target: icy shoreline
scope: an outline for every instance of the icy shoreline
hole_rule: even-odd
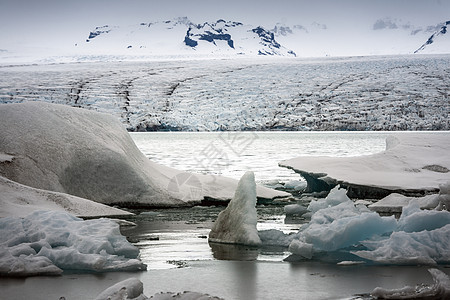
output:
[[[450,157],[448,153],[450,149],[450,132],[413,132],[404,132],[402,133],[394,133],[387,139],[386,150],[377,154],[355,157],[300,157],[280,162],[279,165],[293,170],[305,178],[308,183],[307,192],[314,192],[328,191],[338,184],[342,187],[348,189],[348,196],[352,198],[367,199],[381,199],[392,193],[397,193],[415,197],[438,192],[439,186],[450,180]]]

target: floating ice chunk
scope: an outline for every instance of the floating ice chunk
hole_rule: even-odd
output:
[[[346,196],[347,191],[345,189],[341,189],[337,186],[331,190],[327,197],[323,199],[319,199],[318,201],[313,201],[309,204],[308,209],[310,211],[314,213],[321,209],[338,205],[339,204],[344,202],[348,202],[350,199]]]
[[[382,217],[375,213],[364,213],[356,215],[341,218],[335,220],[330,223],[322,223],[314,222],[315,215],[313,215],[311,222],[307,228],[300,233],[305,242],[313,244],[316,249],[328,251],[332,251],[354,245],[365,239],[370,238],[373,236],[391,232],[395,230],[397,223],[394,217]],[[335,208],[338,208],[344,210],[347,205],[341,204]]]
[[[143,283],[136,278],[130,278],[120,282],[108,288],[99,294],[94,300],[123,300],[127,299],[140,300],[148,299],[143,293]]]
[[[376,213],[358,209],[350,199],[346,195],[345,190],[335,187],[327,197],[310,204],[309,208],[316,213],[312,215],[310,223],[303,227],[298,236],[298,240],[294,240],[291,244],[290,249],[294,254],[299,254],[305,257],[312,256],[308,251],[318,250],[323,251],[333,251],[351,246],[360,242],[373,236],[393,232],[397,227],[397,222],[394,217],[381,217]],[[307,256],[301,254],[307,249]]]
[[[292,241],[296,236],[296,234],[286,234],[283,232],[279,230],[273,229],[269,229],[271,230],[263,230],[258,232],[260,238],[262,243],[262,245],[269,246],[275,246],[288,247]]]
[[[369,250],[351,252],[360,257],[381,263],[394,264],[427,264],[446,263],[450,262],[450,238],[450,223],[446,226],[430,231],[413,232],[409,233],[401,231],[392,233],[389,238],[362,242]]]
[[[445,210],[443,209],[450,211],[450,182],[446,182],[448,183],[439,186],[440,190],[439,195],[439,203],[436,209],[439,210]]]
[[[434,283],[432,286],[428,286],[420,285],[416,287],[406,286],[402,288],[396,289],[386,289],[379,287],[375,288],[371,294],[373,297],[383,299],[448,299],[450,296],[450,279],[448,275],[441,271],[437,269],[429,269],[428,271],[430,272],[433,278]]]
[[[52,263],[48,258],[40,256],[35,256],[35,251],[28,247],[28,254],[23,254],[15,255],[6,247],[0,245],[0,274],[4,275],[13,276],[25,276],[48,275],[60,275],[63,271]]]
[[[300,191],[305,189],[307,186],[307,182],[305,181],[296,180],[292,180],[292,181],[287,182],[284,184],[284,188],[288,190]]]
[[[287,216],[298,215],[302,215],[307,212],[307,208],[302,205],[298,204],[289,204],[291,205],[287,205],[284,207],[284,211]]]
[[[342,266],[350,266],[363,264],[366,262],[362,261],[342,261],[338,263],[337,264],[337,265]]]
[[[142,270],[147,267],[138,258],[139,250],[128,242],[125,237],[120,234],[119,225],[114,221],[107,219],[83,220],[64,212],[46,211],[37,211],[22,219],[10,217],[0,219],[0,273],[4,275],[25,276],[44,274],[60,274],[62,270],[77,270],[101,272],[119,270]]]
[[[150,299],[155,300],[222,300],[224,299],[196,292],[184,291],[186,292],[178,293],[172,293],[170,292],[157,294],[150,298]]]
[[[439,195],[435,194],[427,195],[423,197],[409,197],[396,193],[391,193],[391,194],[380,200],[370,205],[369,204],[369,208],[374,211],[381,213],[400,213],[402,210],[402,208],[408,206],[409,203],[416,200],[419,204],[420,208],[427,209],[433,209],[438,206],[439,202]]]
[[[289,250],[291,253],[299,255],[308,259],[311,259],[313,255],[313,245],[308,243],[303,242],[299,240],[293,240],[291,244],[289,246]]]
[[[240,180],[234,196],[225,210],[220,213],[209,235],[209,242],[227,243],[249,245],[257,246],[262,244],[256,227],[257,223],[256,200],[256,187],[254,173],[252,172],[246,172]]]
[[[450,223],[450,212],[446,211],[426,210],[421,210],[417,201],[415,201],[403,208],[401,216],[398,223],[398,231],[413,232],[417,232],[421,231],[426,230],[430,231],[435,229],[440,228]]]

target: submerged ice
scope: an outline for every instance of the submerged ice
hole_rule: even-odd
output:
[[[10,217],[0,218],[0,275],[17,276],[48,275],[59,275],[65,270],[76,270],[85,272],[130,271],[145,270],[146,266],[138,259],[139,250],[127,241],[125,237],[121,235],[118,224],[109,219],[83,220],[64,212],[50,211],[37,211],[23,218]]]

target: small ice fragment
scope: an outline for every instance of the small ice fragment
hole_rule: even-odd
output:
[[[136,278],[129,278],[113,285],[102,292],[94,300],[119,300],[128,299],[141,300],[148,299],[143,293],[143,283]]]
[[[284,211],[287,216],[298,215],[302,215],[307,212],[307,208],[299,204],[289,204],[291,205],[287,205],[284,207]]]
[[[299,255],[308,259],[311,259],[313,255],[313,245],[308,243],[303,242],[299,240],[293,240],[289,246],[289,250],[291,253]]]
[[[431,286],[419,285],[416,287],[406,286],[402,288],[396,289],[386,289],[378,287],[373,290],[371,294],[374,297],[378,299],[445,299],[449,299],[450,295],[450,279],[448,275],[441,271],[437,269],[433,268],[428,270],[431,274],[433,278],[434,284]]]

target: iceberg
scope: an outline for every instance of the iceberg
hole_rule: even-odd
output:
[[[416,197],[439,192],[439,185],[448,183],[450,168],[450,156],[448,155],[450,147],[450,138],[446,133],[408,132],[395,134],[386,138],[386,150],[378,154],[354,157],[300,157],[280,162],[279,165],[293,170],[303,176],[307,182],[307,192],[314,192],[327,191],[339,184],[348,190],[348,196],[352,198],[367,199],[382,199],[393,192]]]
[[[450,277],[440,270],[434,268],[428,270],[432,276],[434,282],[432,286],[423,285],[419,285],[415,287],[407,286],[397,289],[386,289],[379,287],[375,288],[370,295],[378,299],[446,299],[450,298]]]
[[[209,241],[217,243],[242,244],[243,245],[258,246],[262,244],[256,227],[257,223],[256,200],[256,186],[254,174],[253,172],[247,171],[242,177],[239,182],[234,196],[225,210],[220,213],[209,234]]]
[[[145,270],[147,266],[139,260],[139,250],[127,241],[125,237],[120,234],[119,225],[112,220],[103,218],[101,219],[83,220],[65,212],[51,211],[37,211],[23,218],[13,217],[0,218],[0,275],[9,276],[58,275],[65,270],[75,270],[85,272],[131,271]]]
[[[230,201],[237,184],[236,180],[218,176],[187,173],[157,164],[149,160],[136,146],[128,133],[117,119],[107,114],[62,105],[39,102],[27,102],[19,104],[4,104],[0,106],[0,160],[0,175],[10,180],[33,188],[68,194],[106,204],[128,207],[164,207],[191,206],[199,204],[206,199],[213,199],[217,201]],[[264,199],[290,196],[288,193],[257,186],[257,196]]]

